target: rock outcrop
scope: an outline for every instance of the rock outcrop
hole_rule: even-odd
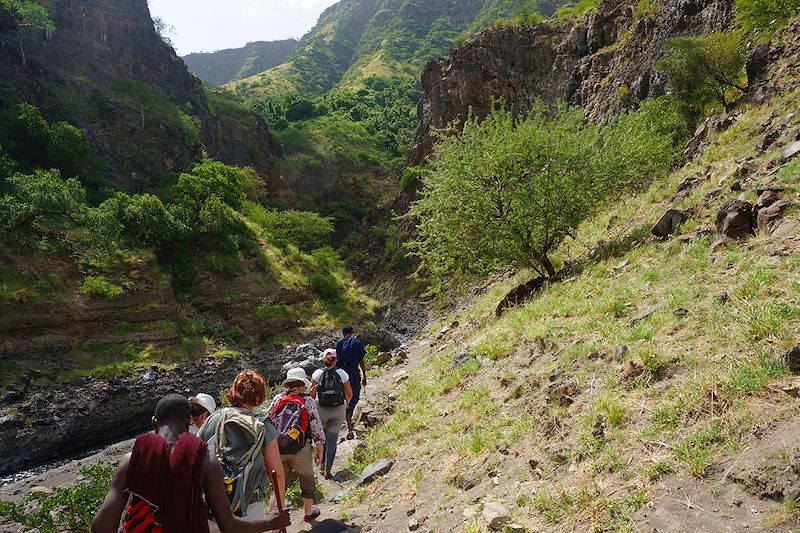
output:
[[[562,101],[585,107],[589,117],[598,118],[632,107],[642,100],[664,93],[665,79],[655,68],[656,61],[663,55],[666,42],[672,37],[688,34],[706,34],[724,28],[729,23],[733,1],[729,0],[655,0],[650,11],[636,14],[636,0],[604,0],[595,11],[575,20],[528,26],[506,26],[489,29],[453,51],[449,57],[429,63],[422,76],[423,96],[420,105],[420,124],[412,162],[418,164],[430,153],[433,144],[432,129],[444,127],[453,121],[463,121],[470,109],[478,118],[487,115],[494,99],[502,98],[517,111],[526,112],[538,101],[551,107]]]

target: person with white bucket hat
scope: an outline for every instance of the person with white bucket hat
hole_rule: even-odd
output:
[[[217,408],[216,402],[211,395],[204,393],[199,393],[196,395],[188,398],[191,406],[191,424],[188,431],[192,434],[197,435],[205,421],[216,412]]]
[[[312,386],[303,368],[292,368],[287,371],[286,378],[283,383],[285,389],[275,396],[269,409],[269,418],[277,430],[277,438],[286,479],[294,471],[299,479],[305,514],[304,521],[310,523],[320,515],[320,510],[314,506],[316,483],[314,475],[314,463],[320,464],[326,440],[316,403],[312,397],[305,392]],[[312,442],[316,449],[316,457],[312,457]]]

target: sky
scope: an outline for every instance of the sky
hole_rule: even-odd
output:
[[[312,28],[323,11],[339,0],[149,0],[152,17],[160,17],[165,23],[174,27],[174,33],[169,36],[180,56],[193,52],[211,52],[222,49],[243,47],[247,42],[277,40],[301,37]]]

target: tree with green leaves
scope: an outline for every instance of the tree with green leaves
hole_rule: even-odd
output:
[[[0,0],[0,6],[10,12],[13,16],[18,29],[17,33],[17,37],[21,58],[22,64],[26,66],[26,57],[24,43],[24,39],[26,34],[32,31],[43,31],[47,33],[54,31],[55,26],[46,9],[34,0]]]
[[[677,37],[667,42],[665,58],[657,63],[657,68],[667,75],[673,94],[685,105],[685,113],[690,123],[703,115],[709,105],[720,104],[727,112],[739,96],[747,91],[746,83],[742,81],[746,56],[743,38],[739,31],[715,32],[704,37]]]
[[[586,121],[581,110],[562,107],[552,120],[547,109],[535,108],[528,117],[517,117],[498,105],[484,121],[469,117],[459,135],[441,136],[422,179],[423,187],[420,198],[412,205],[409,215],[417,222],[418,236],[411,245],[412,253],[420,259],[420,272],[443,281],[483,275],[510,265],[529,267],[551,277],[557,272],[549,254],[603,203],[662,175],[676,162],[679,149],[674,130],[663,126],[672,112],[662,100],[639,112],[621,117],[605,127]]]

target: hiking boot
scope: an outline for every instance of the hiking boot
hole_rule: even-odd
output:
[[[306,523],[310,523],[320,516],[321,512],[317,507],[313,508],[311,514],[307,515],[304,516],[304,520]]]

